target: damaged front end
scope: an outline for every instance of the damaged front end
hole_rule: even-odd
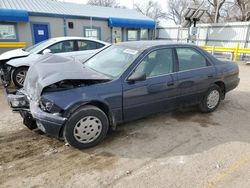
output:
[[[66,120],[66,118],[62,117],[61,113],[61,109],[57,107],[56,106],[52,101],[46,101],[48,100],[42,98],[38,101],[35,101],[31,99],[29,99],[28,95],[24,92],[26,91],[22,89],[15,92],[17,93],[12,92],[8,92],[7,98],[10,106],[14,112],[19,112],[21,116],[23,119],[23,124],[27,126],[30,130],[37,128],[46,133],[53,136],[58,137],[60,132],[61,128]]]
[[[24,90],[22,89],[15,92],[12,92],[7,89],[6,88],[7,95],[7,99],[9,104],[12,109],[13,112],[19,112],[23,119],[24,126],[25,124],[29,129],[33,129],[37,128],[36,122],[33,118],[30,112],[29,103],[29,101],[26,95]]]
[[[0,78],[2,83],[4,87],[8,87],[10,85],[11,81],[11,79],[12,67],[7,65],[5,61],[0,61]]]
[[[46,54],[30,67],[25,80],[23,89],[19,90],[15,93],[8,93],[8,100],[13,111],[19,112],[23,118],[23,123],[30,129],[38,128],[47,134],[56,137],[60,137],[62,129],[68,117],[64,117],[64,110],[58,106],[62,102],[64,90],[73,90],[76,88],[88,86],[105,82],[110,81],[110,77],[104,75],[90,69],[86,68],[79,62],[75,62],[73,59],[49,54]],[[69,96],[70,100],[74,100],[74,98],[70,98],[70,94]],[[61,95],[57,96],[59,92]]]

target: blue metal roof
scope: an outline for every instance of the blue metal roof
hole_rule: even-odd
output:
[[[150,29],[155,28],[155,21],[151,20],[134,19],[115,18],[111,17],[108,20],[108,26],[111,27],[117,27],[134,28],[146,28]]]
[[[19,22],[27,22],[29,21],[28,12],[25,10],[21,10],[5,9],[0,9],[0,21]]]

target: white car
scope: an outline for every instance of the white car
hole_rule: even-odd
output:
[[[6,87],[12,80],[14,84],[18,87],[22,87],[29,67],[41,56],[46,53],[51,53],[60,55],[66,57],[71,57],[82,62],[83,62],[92,56],[110,45],[111,44],[101,41],[87,38],[77,37],[60,37],[56,38],[52,38],[27,48],[23,49],[17,49],[6,52],[0,55],[0,75],[3,82]]]

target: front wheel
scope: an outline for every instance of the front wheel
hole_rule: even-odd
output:
[[[21,88],[22,88],[25,80],[28,69],[28,67],[19,67],[21,68],[16,68],[13,73],[13,81],[16,87]]]
[[[102,141],[105,137],[108,131],[109,123],[107,116],[102,110],[94,106],[92,106],[88,105],[78,110],[72,114],[65,125],[64,130],[64,137],[67,142],[72,146],[76,148],[81,149],[92,147],[96,145]]]
[[[222,92],[220,87],[216,85],[214,85],[210,87],[205,95],[202,100],[199,106],[200,111],[203,112],[208,113],[213,111],[219,106],[222,96]]]

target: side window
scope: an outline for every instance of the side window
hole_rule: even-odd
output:
[[[208,66],[207,65],[207,62],[205,58],[206,57],[204,57],[196,51],[190,48],[176,48],[179,64],[179,71],[181,71],[193,69],[204,67]]]
[[[48,48],[49,49],[51,50],[51,53],[59,53],[70,52],[74,51],[74,41],[61,41],[63,42],[59,42],[53,45]]]
[[[173,60],[172,49],[168,48],[164,49],[162,49],[156,50],[150,53],[145,57],[144,58],[136,69],[135,72],[139,72],[144,73],[146,74],[147,78],[155,76],[158,76],[170,73],[173,71]]]
[[[104,45],[100,43],[86,40],[87,41],[80,40],[82,41],[77,41],[78,49],[78,51],[91,50],[102,48]]]

